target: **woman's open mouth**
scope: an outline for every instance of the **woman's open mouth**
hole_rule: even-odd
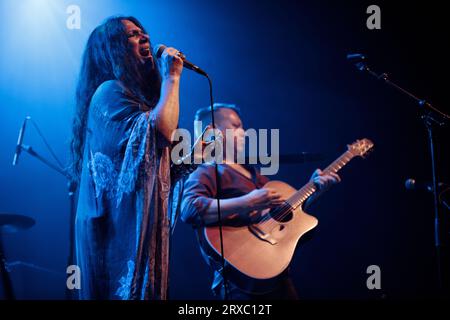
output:
[[[148,48],[140,48],[139,53],[140,51],[141,56],[148,57],[150,54],[150,49]]]

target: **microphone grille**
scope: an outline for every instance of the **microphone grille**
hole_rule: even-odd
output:
[[[153,54],[155,58],[160,58],[166,47],[166,46],[162,44],[157,44],[159,45],[156,45],[154,49]]]
[[[405,188],[408,190],[414,190],[416,186],[416,182],[415,179],[407,179],[405,182]]]

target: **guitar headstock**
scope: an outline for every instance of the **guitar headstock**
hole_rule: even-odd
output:
[[[353,156],[360,156],[364,158],[369,152],[373,150],[373,146],[374,146],[373,142],[368,139],[364,138],[365,139],[358,140],[351,144],[346,147],[348,147],[348,151],[352,153]]]

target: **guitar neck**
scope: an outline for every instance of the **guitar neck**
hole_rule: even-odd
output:
[[[288,203],[295,209],[302,205],[311,195],[315,193],[317,189],[314,183],[310,181],[287,200],[287,204]],[[326,174],[328,174],[331,172],[337,173],[341,169],[355,156],[349,151],[347,151],[344,153],[322,171]]]

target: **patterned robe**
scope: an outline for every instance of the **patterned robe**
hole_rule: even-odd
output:
[[[76,244],[77,264],[81,270],[81,280],[80,299],[166,299],[168,286],[169,238],[171,222],[168,214],[170,185],[169,147],[157,148],[154,115],[145,105],[131,94],[120,81],[109,80],[100,85],[91,100],[89,111],[76,219]]]

